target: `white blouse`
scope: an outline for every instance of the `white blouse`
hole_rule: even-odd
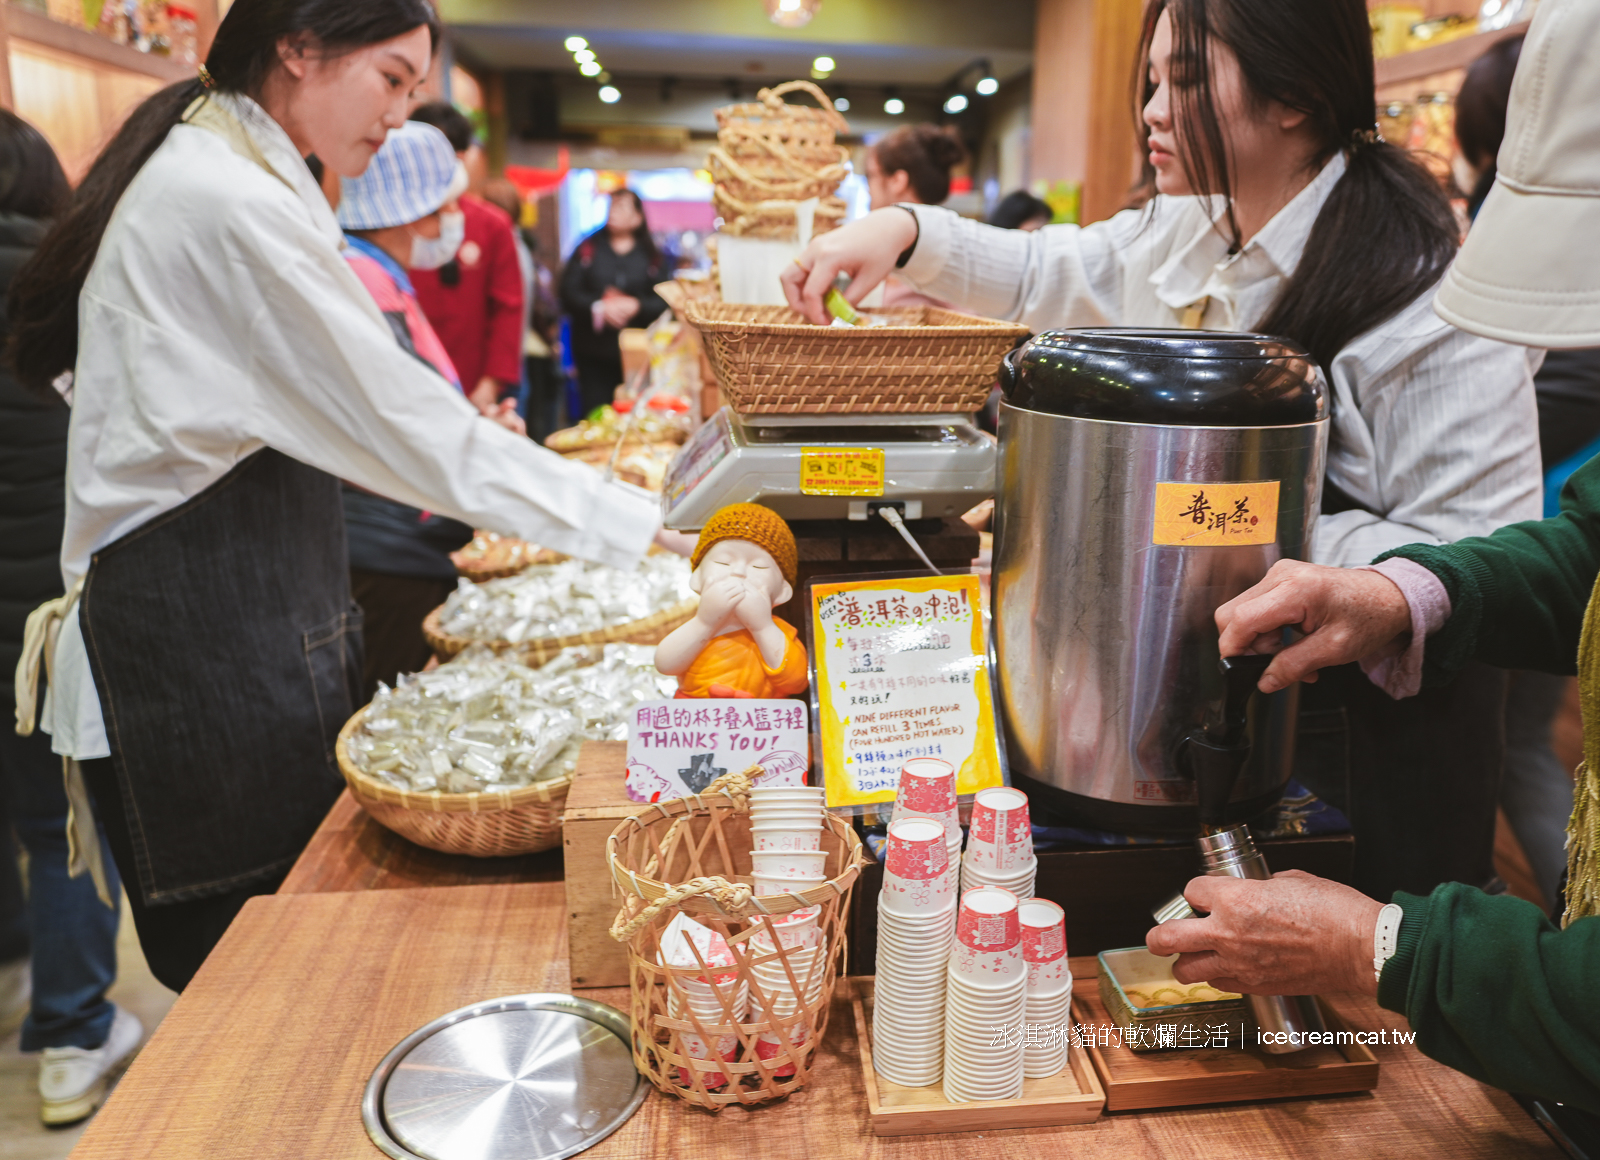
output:
[[[385,496],[587,559],[629,568],[643,555],[660,523],[656,498],[623,484],[606,485],[591,467],[567,460],[485,419],[445,380],[400,348],[376,306],[341,254],[342,234],[324,197],[283,128],[247,97],[213,96],[236,117],[273,172],[240,154],[219,134],[194,125],[176,125],[130,185],[114,213],[79,301],[80,347],[73,389],[62,571],[68,589],[89,570],[92,553],[207,489],[247,456],[268,447]],[[43,724],[56,751],[82,760],[110,755],[100,708],[75,611],[62,627]]]
[[[1327,478],[1365,507],[1319,518],[1311,556],[1318,564],[1364,565],[1379,553],[1406,543],[1447,543],[1541,515],[1541,467],[1533,379],[1544,353],[1468,334],[1444,322],[1433,312],[1431,291],[1341,349],[1330,368],[1333,411]],[[978,314],[1023,322],[1035,330],[1102,325],[1180,326],[1187,307],[1210,297],[1201,324],[1212,329],[1249,330],[1263,319],[1300,259],[1313,223],[1347,164],[1341,152],[1236,255],[1229,256],[1227,239],[1212,225],[1213,199],[1158,196],[1152,214],[1130,210],[1091,226],[1051,225],[1031,233],[988,227],[939,208],[915,206],[921,235],[903,274],[922,289]]]

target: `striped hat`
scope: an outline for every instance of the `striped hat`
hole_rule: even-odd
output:
[[[376,229],[408,224],[428,216],[466,189],[467,174],[445,134],[439,129],[421,122],[409,121],[391,132],[361,177],[342,179],[342,195],[337,214],[339,225],[346,230]]]

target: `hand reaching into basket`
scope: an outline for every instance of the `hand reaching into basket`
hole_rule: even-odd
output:
[[[916,243],[919,228],[914,214],[898,207],[887,207],[814,238],[792,265],[780,277],[789,306],[814,323],[827,326],[831,320],[822,298],[840,272],[849,275],[852,280],[843,294],[855,306],[893,270],[901,253]]]

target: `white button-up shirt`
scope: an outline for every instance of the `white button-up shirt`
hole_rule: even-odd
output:
[[[1346,345],[1325,370],[1330,380],[1333,410],[1327,478],[1366,508],[1320,517],[1311,555],[1318,564],[1363,565],[1382,552],[1405,543],[1448,543],[1541,515],[1541,469],[1533,379],[1544,353],[1479,337],[1451,327],[1433,312],[1431,291]],[[1315,219],[1347,165],[1341,152],[1235,256],[1212,222],[1214,199],[1157,196],[1151,213],[1129,210],[1087,228],[1060,224],[1029,233],[992,228],[938,208],[915,207],[921,237],[903,273],[920,288],[978,314],[1022,322],[1034,329],[1112,325],[1178,327],[1188,307],[1209,297],[1201,323],[1211,329],[1250,330],[1264,317],[1298,264]]]
[[[341,232],[322,193],[284,130],[248,97],[213,96],[238,119],[274,174],[239,153],[219,134],[194,125],[175,126],[130,185],[115,211],[80,299],[80,347],[74,382],[62,571],[68,588],[89,570],[92,553],[204,491],[247,457],[266,446],[385,496],[584,558],[630,568],[646,550],[660,522],[655,498],[624,485],[606,485],[591,467],[564,459],[484,418],[448,383],[400,347],[376,306],[341,254]],[[54,751],[86,760],[110,754],[99,703],[75,612],[62,627],[43,724],[53,735]]]

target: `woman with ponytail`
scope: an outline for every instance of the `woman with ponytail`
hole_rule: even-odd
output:
[[[19,673],[19,730],[32,730],[41,658],[51,678],[40,722],[63,759],[79,837],[90,837],[97,814],[127,889],[146,956],[159,980],[181,990],[247,897],[274,889],[340,791],[334,737],[360,702],[360,613],[351,602],[339,478],[415,507],[536,541],[572,555],[628,567],[647,549],[659,525],[654,503],[485,420],[443,377],[404,350],[341,252],[342,234],[306,158],[345,178],[360,176],[391,130],[403,125],[438,43],[438,18],[427,0],[234,0],[197,80],[167,88],[140,105],[110,143],[11,290],[12,355],[19,377],[38,391],[71,384],[67,506],[61,561],[67,595],[35,612]],[[101,882],[97,843],[80,840],[76,853]]]
[[[1334,403],[1324,502],[1311,553],[1317,563],[1356,566],[1401,543],[1449,543],[1539,513],[1540,463],[1529,351],[1455,330],[1432,312],[1433,291],[1457,250],[1458,228],[1442,190],[1404,151],[1379,139],[1373,125],[1374,68],[1365,6],[1358,0],[1151,0],[1146,12],[1140,61],[1142,115],[1157,194],[1146,206],[1087,227],[1057,224],[1031,233],[998,230],[928,206],[891,206],[816,239],[783,279],[792,306],[823,323],[820,296],[841,271],[854,278],[847,296],[856,301],[893,269],[923,290],[979,314],[1024,321],[1035,329],[1100,325],[1250,330],[1287,337],[1309,350],[1326,372]],[[1297,778],[1349,812],[1356,837],[1355,884],[1368,893],[1429,890],[1440,881],[1490,882],[1504,674],[1480,665],[1450,686],[1395,702],[1352,665],[1303,690]],[[1401,656],[1381,674],[1391,692],[1413,691],[1421,677]]]

